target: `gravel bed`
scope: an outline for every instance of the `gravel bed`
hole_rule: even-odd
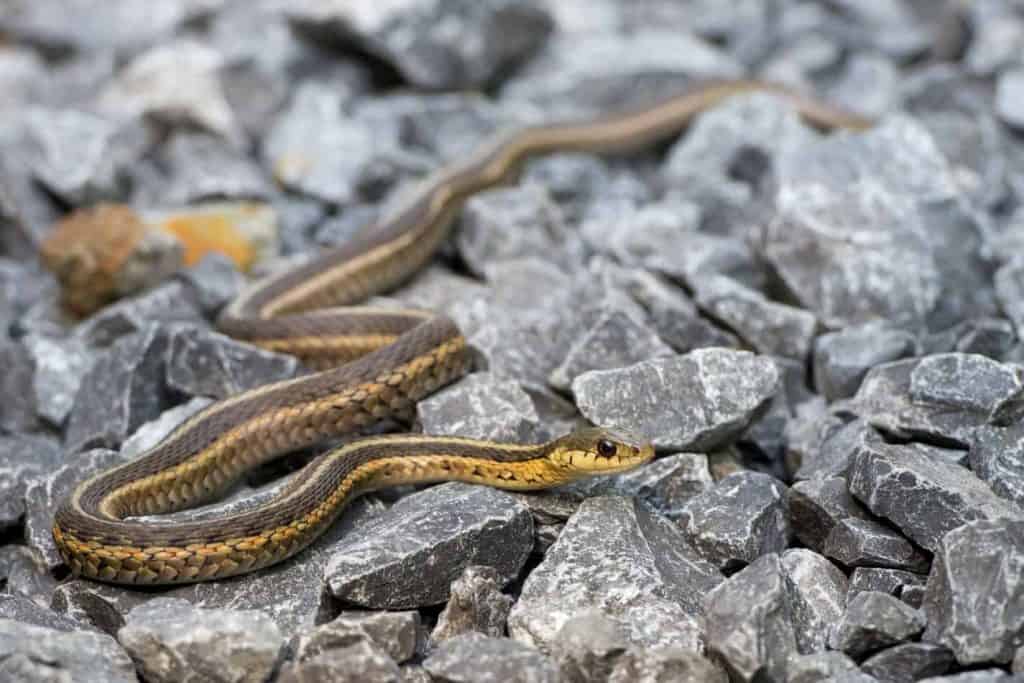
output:
[[[1020,1],[810,0],[5,0],[0,9],[0,681],[556,682],[997,682],[1024,678],[1024,4]],[[49,533],[55,508],[80,479],[135,457],[210,401],[304,372],[297,360],[225,338],[213,322],[247,280],[344,242],[382,215],[408,186],[502,130],[648,103],[707,78],[771,79],[878,121],[865,132],[815,130],[782,98],[757,92],[724,100],[668,143],[618,158],[566,152],[530,161],[516,181],[470,198],[429,269],[375,303],[432,308],[454,318],[478,354],[477,372],[420,402],[414,428],[432,433],[537,443],[587,423],[645,434],[660,456],[640,470],[529,495],[454,483],[367,495],[309,550],[268,570],[222,582],[136,591],[68,577]],[[259,470],[223,502],[175,515],[191,520],[243,509],[279,490],[294,468]]]

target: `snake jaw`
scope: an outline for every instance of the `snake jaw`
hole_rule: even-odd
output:
[[[631,470],[652,460],[655,453],[653,446],[649,441],[637,435],[598,428],[590,428],[571,433],[553,441],[549,447],[548,458],[558,468],[568,472],[571,478],[578,478],[583,476],[613,474]]]

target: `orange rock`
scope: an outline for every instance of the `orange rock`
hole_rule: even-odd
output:
[[[76,211],[57,223],[41,247],[44,263],[56,274],[62,285],[62,302],[69,311],[85,316],[121,296],[133,294],[155,285],[185,265],[194,265],[210,252],[220,252],[232,259],[240,270],[246,271],[256,262],[277,251],[277,217],[271,206],[257,202],[219,202],[179,209],[138,213],[127,205],[105,204]]]
[[[138,215],[129,206],[114,204],[101,204],[91,208],[74,211],[56,224],[41,246],[42,258],[47,267],[57,275],[62,287],[62,301],[69,310],[80,315],[86,315],[119,296],[118,274],[147,231]]]
[[[216,202],[187,207],[177,210],[146,213],[145,220],[178,238],[185,248],[185,265],[195,265],[207,254],[214,251],[223,253],[234,261],[239,270],[246,272],[258,261],[270,255],[276,250],[277,234],[277,218],[273,208],[262,202]]]

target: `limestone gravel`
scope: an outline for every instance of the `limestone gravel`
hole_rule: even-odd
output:
[[[727,442],[745,429],[780,388],[780,376],[776,365],[769,360],[747,352],[713,348],[693,351],[686,355],[641,362],[621,369],[585,372],[573,382],[572,388],[580,413],[599,426],[625,429],[653,438],[655,446],[662,449],[683,450],[709,449]]]
[[[929,456],[927,452],[908,446],[877,445],[863,447],[856,455],[850,478],[850,491],[874,513],[889,520],[911,539],[924,548],[934,550],[946,532],[971,521],[981,519],[1022,518],[1022,511],[994,494],[988,485],[960,466]]]
[[[713,487],[689,500],[682,509],[679,521],[680,528],[690,544],[699,550],[702,556],[726,572],[750,563],[763,555],[783,551],[788,545],[790,530],[785,500],[785,487],[772,477],[760,473],[740,471],[724,478]]]
[[[118,640],[133,658],[147,681],[167,682],[176,681],[237,681],[241,683],[264,681],[275,668],[284,642],[281,632],[269,617],[258,611],[204,610],[196,608],[183,600],[171,598],[158,598],[136,608],[127,614],[126,623],[118,632]]]
[[[717,569],[689,546],[679,529],[638,503],[624,497],[604,496],[585,500],[566,525],[540,565],[530,573],[509,616],[508,629],[511,637],[546,651],[556,650],[560,628],[582,609],[594,608],[621,624],[630,643],[645,646],[673,644],[699,651],[699,628],[697,620],[703,611],[701,596],[724,579]],[[574,577],[570,584],[564,580],[566,575]]]
[[[458,578],[452,583],[450,597],[444,609],[438,617],[436,625],[430,635],[431,642],[436,643],[469,632],[476,632],[487,636],[500,637],[505,633],[508,615],[514,600],[511,596],[502,593],[502,578],[495,569],[485,566],[468,566]]]
[[[852,657],[860,657],[885,647],[907,641],[923,632],[926,623],[924,615],[893,597],[883,593],[868,591],[855,595],[851,600],[842,619],[831,633],[830,644],[834,649],[841,650]]]
[[[1005,664],[1010,662],[1024,632],[1024,604],[1022,598],[1020,565],[1024,559],[1024,523],[1019,520],[972,521],[950,531],[942,537],[935,550],[935,558],[925,592],[922,608],[928,620],[928,629],[924,636],[925,640],[942,644],[950,648],[960,664],[975,664],[991,661]]]
[[[1020,252],[1024,247],[1024,175],[1020,86],[1024,8],[1015,0],[954,3],[936,12],[917,0],[830,1],[406,0],[280,2],[276,0],[17,0],[0,5],[0,489],[1,678],[19,680],[344,680],[426,682],[433,680],[812,681],[1003,680],[1021,669],[1020,548],[1024,403]],[[249,279],[346,244],[400,206],[416,182],[510,128],[618,110],[656,101],[703,79],[741,76],[763,78],[880,119],[868,132],[815,130],[785,96],[754,94],[727,98],[696,117],[687,130],[624,156],[569,150],[524,163],[521,178],[472,197],[426,272],[372,306],[418,306],[450,314],[477,352],[480,372],[421,403],[414,431],[520,441],[543,441],[589,422],[652,436],[662,457],[641,469],[538,494],[448,485],[421,491],[406,486],[354,501],[326,536],[281,565],[235,579],[150,592],[65,577],[50,532],[54,509],[79,480],[135,456],[215,398],[301,371],[294,362],[218,336],[214,319]],[[172,521],[217,519],[251,509],[299,478],[306,452],[253,471],[223,502],[171,514]],[[154,227],[127,255],[103,238],[119,212]],[[252,260],[194,253],[238,229],[256,249]],[[46,240],[48,272],[37,262],[41,245],[64,215],[85,216],[82,241]],[[169,645],[159,657],[133,643],[134,663],[110,637],[124,628]],[[259,634],[269,637],[242,658],[217,654]],[[60,301],[99,306],[84,322],[61,312]],[[854,658],[823,648],[835,626]],[[171,599],[172,626],[151,616]],[[67,286],[84,271],[89,287]]]
[[[368,524],[350,533],[331,549],[331,559],[324,572],[332,595],[344,603],[373,608],[404,609],[440,604],[448,599],[452,582],[470,565],[493,566],[506,583],[519,574],[533,543],[532,519],[526,507],[506,493],[489,488],[450,483],[407,497]],[[435,568],[429,574],[421,571],[425,563]]]

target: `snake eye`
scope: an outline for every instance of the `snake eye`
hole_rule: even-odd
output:
[[[602,439],[597,442],[597,453],[601,456],[607,458],[611,457],[615,454],[617,449],[614,443],[606,439]]]

